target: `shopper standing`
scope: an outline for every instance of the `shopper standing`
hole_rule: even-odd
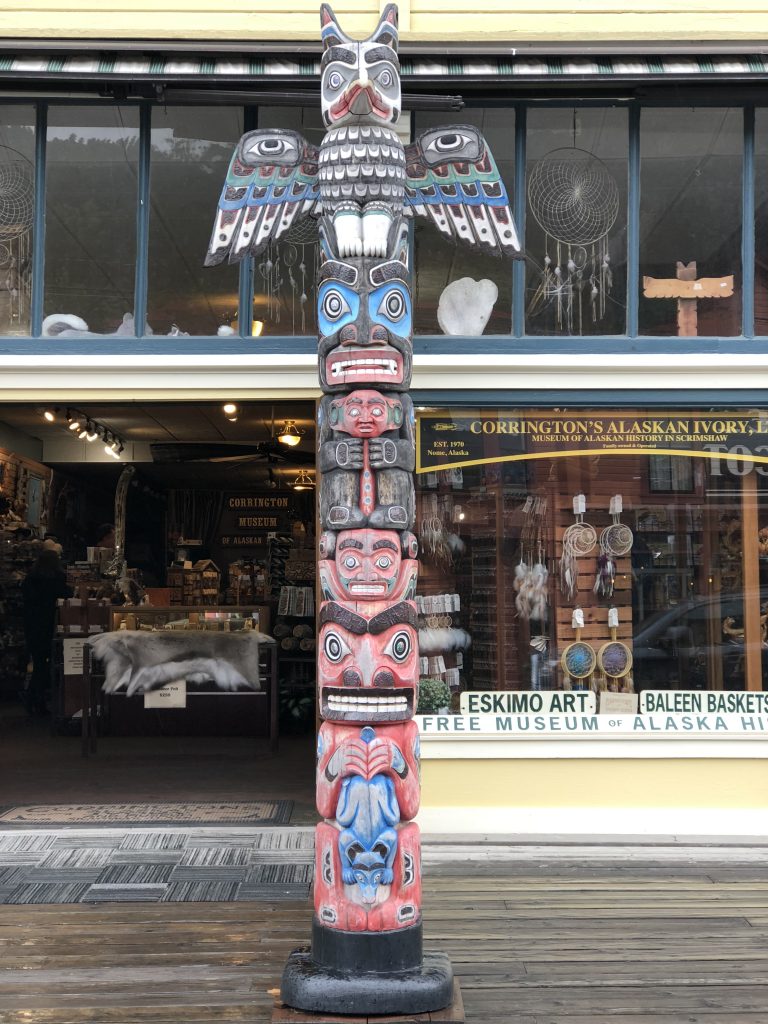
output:
[[[28,710],[34,714],[43,715],[47,713],[46,695],[50,686],[52,643],[55,631],[57,599],[72,596],[72,590],[68,585],[57,551],[48,549],[42,551],[32,569],[22,584],[25,638],[28,655],[32,662],[32,672],[27,692]]]

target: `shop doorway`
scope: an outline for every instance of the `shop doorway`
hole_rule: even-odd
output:
[[[36,804],[224,803],[282,802],[272,816],[279,823],[312,821],[315,706],[315,402],[222,402],[160,402],[8,404],[0,408],[0,634],[3,650],[0,696],[2,804],[5,808]],[[93,728],[96,744],[82,744],[83,716]],[[260,689],[246,687],[254,675],[253,651],[258,650]],[[88,701],[87,672],[90,664],[97,700]],[[84,643],[100,653],[82,666]],[[168,685],[157,699],[155,686]]]

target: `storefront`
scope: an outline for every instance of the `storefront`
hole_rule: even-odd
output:
[[[527,260],[512,264],[462,251],[421,221],[414,224],[414,392],[418,432],[417,521],[423,569],[420,588],[422,678],[440,681],[423,722],[424,828],[444,832],[754,832],[765,811],[766,711],[759,702],[764,676],[768,438],[765,234],[761,227],[768,195],[768,132],[761,83],[767,69],[760,56],[737,46],[675,54],[624,48],[501,56],[468,43],[441,57],[414,43],[403,52],[404,137],[455,122],[478,126],[488,141],[511,197]],[[202,263],[227,162],[238,137],[251,126],[293,128],[314,142],[322,136],[317,91],[317,47],[298,57],[277,46],[242,60],[188,50],[178,62],[157,43],[152,53],[41,55],[33,90],[24,54],[8,57],[0,145],[12,186],[0,220],[7,286],[0,294],[4,402],[96,414],[108,402],[255,404],[289,418],[282,405],[315,399],[315,229],[305,220],[261,260],[203,270]],[[237,462],[214,484],[225,501],[261,497],[244,485]],[[235,520],[221,538],[260,532]],[[0,418],[24,433],[9,403]],[[219,570],[227,551],[205,551]],[[159,444],[156,428],[134,441]]]

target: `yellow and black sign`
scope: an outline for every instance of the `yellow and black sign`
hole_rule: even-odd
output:
[[[498,409],[468,410],[420,411],[417,421],[417,473],[427,473],[449,468],[503,462],[584,455],[611,454],[687,455],[713,459],[726,458],[741,462],[768,463],[768,410],[655,412],[624,410],[569,410],[564,412]]]

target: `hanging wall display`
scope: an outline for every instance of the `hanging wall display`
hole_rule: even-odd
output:
[[[422,952],[420,840],[414,818],[419,806],[419,733],[413,718],[419,697],[418,615],[413,592],[418,570],[414,496],[415,436],[410,390],[412,366],[412,303],[408,217],[426,217],[446,236],[496,255],[522,256],[506,191],[483,135],[473,125],[431,129],[405,147],[394,129],[402,108],[398,53],[397,6],[388,3],[372,36],[359,42],[345,34],[328,5],[320,6],[322,45],[321,107],[327,132],[318,148],[293,131],[265,128],[246,133],[236,149],[222,193],[207,258],[208,265],[260,254],[308,214],[319,218],[320,266],[316,282],[321,400],[318,424],[320,488],[320,574],[324,599],[319,611],[318,682],[321,725],[318,741],[317,805],[323,820],[316,832],[315,905],[311,952],[293,954],[284,972],[281,994],[286,1005],[310,1012],[358,1014],[430,1013],[450,1005],[454,995],[453,972],[445,954]]]

